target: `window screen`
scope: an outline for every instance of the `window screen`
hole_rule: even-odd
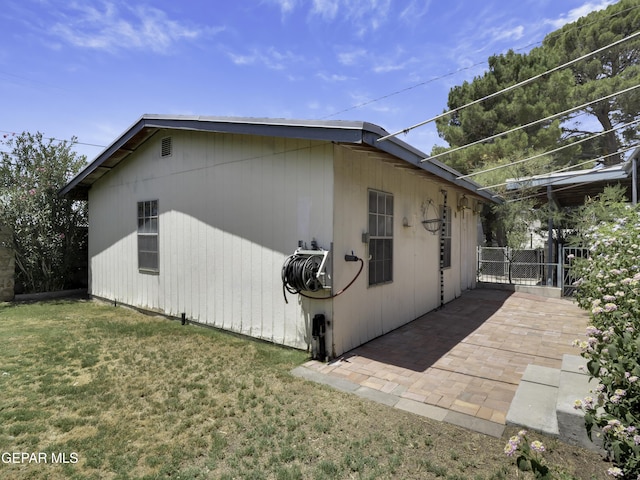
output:
[[[158,212],[158,200],[137,202],[138,240],[138,259],[139,269],[144,270],[158,271],[159,267],[158,223],[159,219]]]
[[[369,285],[374,285],[392,281],[393,277],[393,195],[375,190],[368,190],[369,200],[368,216],[369,232]]]

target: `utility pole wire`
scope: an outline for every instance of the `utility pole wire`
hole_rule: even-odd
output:
[[[607,158],[616,155],[627,152],[628,151],[637,148],[638,144],[634,144],[633,146],[602,156],[582,162],[578,164],[568,166],[548,173],[544,175],[550,175],[568,170]],[[519,180],[515,179],[514,180],[493,185],[477,188],[481,191],[490,189],[501,186],[505,186],[511,183],[520,182]],[[582,173],[585,170],[580,170],[582,171],[570,172],[560,178],[563,179]],[[554,181],[551,181],[548,185],[552,185]],[[541,174],[538,179],[542,179],[542,175]]]
[[[601,52],[636,37],[640,35],[640,30],[617,41],[600,48],[580,57],[535,76],[476,100],[457,108],[450,110],[402,130],[389,134],[378,139],[375,141],[380,142],[396,136],[402,133],[407,133],[414,129],[427,124],[468,107],[495,97],[512,90],[526,85],[557,71]]]
[[[516,161],[503,165],[501,165],[469,174],[456,177],[458,180],[467,178],[514,165],[545,156],[559,151],[585,142],[601,136],[619,129],[627,127],[640,122],[640,119],[613,128],[593,135],[557,148],[550,151],[541,153],[534,156]]]
[[[432,160],[463,149],[469,147],[484,143],[509,134],[535,125],[567,114],[586,107],[590,105],[630,91],[640,87],[640,84],[639,84],[617,92],[570,109],[549,116],[539,120],[534,121],[525,125],[478,140],[471,143],[460,146],[423,159],[421,162]]]
[[[485,59],[484,61],[475,63],[472,65],[449,72],[412,85],[408,87],[383,95],[343,109],[328,115],[318,118],[321,119],[327,119],[346,112],[360,108],[405,92],[425,85],[434,81],[442,79],[473,68],[488,63]],[[517,48],[512,49],[515,53],[544,43],[542,39],[541,41],[533,42]],[[640,7],[640,6],[633,6],[606,17],[608,19],[618,16]],[[545,38],[554,38],[560,35],[560,30],[549,33]],[[573,27],[570,31],[580,28],[584,28],[599,22],[593,21],[578,27]],[[500,55],[507,53],[503,51]]]

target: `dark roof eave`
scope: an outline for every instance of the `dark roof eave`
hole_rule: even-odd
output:
[[[330,122],[316,121],[312,122],[250,118],[176,116],[144,115],[108,147],[64,187],[58,192],[62,196],[70,196],[74,198],[86,199],[86,191],[81,191],[82,186],[90,187],[94,180],[87,178],[105,166],[105,162],[117,154],[118,160],[116,164],[122,161],[136,148],[156,132],[163,129],[182,130],[267,136],[347,143],[360,143],[365,122]],[[144,129],[150,132],[133,144],[129,145]]]
[[[469,191],[491,203],[501,204],[504,202],[491,191],[487,190],[478,190],[482,187],[473,181],[458,178],[461,174],[442,163],[434,160],[430,160],[424,153],[408,144],[394,137],[383,141],[378,141],[379,135],[372,133],[364,136],[363,141],[367,144],[402,159],[411,164],[444,180],[461,188]]]
[[[352,144],[365,144],[390,154],[461,188],[468,190],[492,203],[500,203],[490,192],[478,190],[479,186],[472,181],[456,178],[460,174],[436,161],[424,161],[426,154],[395,137],[383,142],[377,141],[380,137],[387,135],[386,131],[377,125],[366,122],[348,121],[315,121],[250,118],[144,115],[100,154],[100,155],[75,177],[60,191],[60,195],[80,199],[87,199],[89,189],[94,182],[116,165],[124,160],[133,151],[157,132],[163,129],[184,130],[294,138]]]

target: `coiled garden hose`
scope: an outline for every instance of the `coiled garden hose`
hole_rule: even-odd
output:
[[[302,255],[294,253],[285,259],[282,269],[281,276],[283,284],[283,295],[286,303],[288,303],[286,292],[293,294],[298,294],[306,298],[317,299],[329,299],[334,298],[342,294],[352,285],[362,272],[364,266],[364,262],[361,258],[353,257],[360,262],[360,267],[354,278],[343,288],[334,294],[326,297],[315,297],[306,295],[301,292],[318,292],[324,287],[317,277],[321,262],[321,257],[312,255]]]

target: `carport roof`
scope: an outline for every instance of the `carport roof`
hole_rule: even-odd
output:
[[[546,203],[549,189],[554,200],[558,206],[563,207],[579,206],[583,204],[586,197],[593,197],[601,193],[606,186],[621,185],[627,190],[627,196],[630,200],[633,181],[633,158],[640,158],[640,148],[636,148],[627,161],[610,167],[598,167],[578,171],[560,172],[540,175],[509,181],[507,185],[507,191],[513,191],[524,189],[532,190],[532,195],[540,199],[540,203]]]
[[[458,179],[460,173],[437,161],[433,160],[422,161],[429,156],[414,147],[396,138],[378,142],[378,139],[389,134],[383,128],[371,123],[360,121],[344,121],[300,120],[236,117],[184,116],[145,114],[139,119],[99,155],[61,190],[59,194],[78,199],[88,199],[88,191],[92,184],[123,161],[141,145],[161,130],[183,130],[254,135],[335,142],[357,150],[362,150],[400,168],[407,168],[432,174],[440,179],[464,189],[490,203],[497,203],[493,193],[485,190],[479,190],[480,185],[467,179]]]

